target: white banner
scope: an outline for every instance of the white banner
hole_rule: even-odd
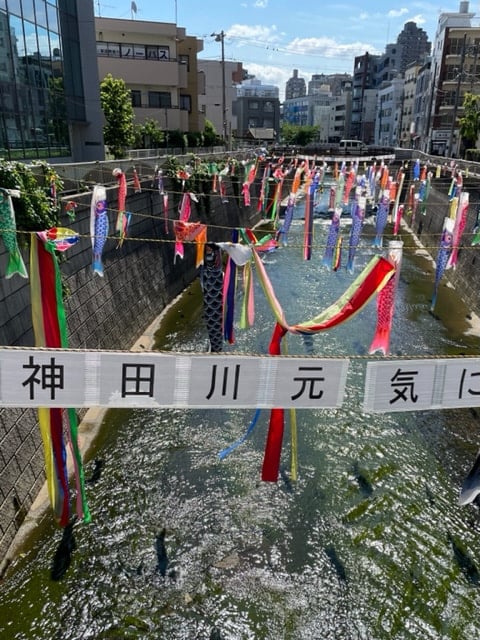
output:
[[[364,408],[366,412],[385,412],[422,410],[480,406],[480,358],[455,358],[453,359],[434,359],[375,362],[368,362],[365,385]]]
[[[0,349],[0,407],[108,407],[263,408],[336,408],[342,405],[349,361],[345,359],[331,359],[284,357],[262,357],[227,355],[202,355],[124,352],[108,352],[32,349]]]
[[[207,354],[115,352],[0,348],[0,407],[68,407],[249,408],[338,408],[343,404],[349,359],[335,359]],[[480,358],[433,359],[372,361],[367,363],[363,408],[365,412],[395,412],[480,406]]]

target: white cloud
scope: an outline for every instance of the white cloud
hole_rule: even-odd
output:
[[[355,42],[344,44],[338,42],[331,38],[325,37],[318,38],[312,37],[310,38],[296,38],[287,45],[287,50],[292,53],[297,54],[313,54],[327,58],[350,57],[350,58],[361,55],[367,51],[373,54],[377,52],[373,45],[360,42]]]
[[[394,9],[390,10],[387,14],[388,17],[391,18],[401,17],[401,16],[406,14],[409,12],[407,8],[402,8],[400,9]]]
[[[426,19],[424,18],[422,14],[417,14],[417,15],[412,17],[410,20],[416,23],[418,24],[416,25],[421,25],[426,23]]]
[[[255,9],[256,8],[265,9],[268,7],[268,0],[256,0],[253,5]]]
[[[292,70],[275,66],[276,65],[269,65],[254,63],[246,63],[244,66],[250,74],[254,75],[256,79],[260,80],[264,84],[270,84],[278,87],[279,89],[280,100],[284,100],[285,86],[286,82],[292,75]]]
[[[226,36],[235,40],[243,40],[246,44],[250,40],[255,42],[268,43],[278,42],[279,38],[275,24],[270,27],[258,25],[249,25],[233,24],[226,32]]]

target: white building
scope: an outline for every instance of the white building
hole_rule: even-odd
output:
[[[244,74],[242,63],[238,62],[205,60],[198,59],[198,70],[204,77],[204,93],[199,95],[199,109],[213,125],[218,135],[223,135],[223,107],[225,106],[225,115],[227,126],[227,137],[230,138],[233,132],[237,131],[237,119],[233,112],[232,106],[237,96],[237,86],[242,82]],[[223,73],[223,63],[225,70],[225,105],[223,105],[223,84],[224,80]]]
[[[377,94],[377,110],[375,124],[375,144],[382,146],[399,146],[400,134],[404,82],[404,78],[394,78],[390,83],[385,86],[378,89]]]

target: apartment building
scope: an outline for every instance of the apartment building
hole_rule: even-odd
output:
[[[428,151],[442,155],[459,155],[461,151],[461,141],[459,131],[459,119],[462,114],[462,106],[465,93],[479,88],[478,60],[480,51],[480,28],[470,25],[474,14],[469,11],[469,2],[460,2],[459,12],[448,12],[440,14],[432,55],[432,68],[431,83],[429,89],[433,97],[430,116],[430,127],[426,146]]]
[[[419,73],[421,66],[417,63],[411,63],[405,71],[404,80],[402,114],[401,119],[399,141],[398,139],[399,146],[410,148],[414,147],[414,142],[417,138],[417,124],[416,119],[415,104],[417,92],[417,85]]]
[[[199,95],[199,109],[213,125],[218,135],[222,136],[226,128],[227,138],[231,139],[232,135],[236,135],[237,127],[237,119],[233,112],[233,105],[237,94],[236,87],[244,81],[245,72],[241,62],[206,60],[198,60],[198,68],[203,77],[204,92]],[[225,104],[222,103],[225,96]]]
[[[258,79],[249,79],[237,87],[237,98],[233,106],[237,121],[237,138],[244,141],[268,143],[278,140],[280,129],[280,111],[279,90],[277,86],[262,84]]]
[[[286,100],[298,98],[305,96],[307,93],[306,87],[306,83],[304,78],[298,75],[298,70],[294,68],[292,77],[287,80],[285,87],[285,98]]]
[[[101,80],[109,73],[115,78],[123,79],[131,93],[136,123],[141,124],[150,119],[157,121],[160,127],[166,131],[175,130],[196,132],[204,130],[205,117],[199,108],[199,94],[204,93],[204,76],[199,72],[197,56],[203,49],[203,41],[187,34],[185,30],[172,23],[120,19],[97,17],[95,21],[96,45],[98,68],[98,74]]]

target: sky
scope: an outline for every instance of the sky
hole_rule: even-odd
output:
[[[134,0],[94,0],[95,16],[177,23],[179,27],[185,27],[187,34],[203,39],[204,49],[199,54],[200,59],[217,60],[221,59],[221,45],[212,34],[224,32],[225,60],[242,62],[244,68],[263,83],[277,85],[280,90],[280,99],[284,97],[285,82],[293,75],[293,69],[298,69],[299,75],[308,82],[313,74],[353,73],[354,57],[368,52],[372,54],[384,53],[386,44],[395,42],[405,23],[412,21],[425,30],[432,44],[441,12],[458,12],[461,0],[442,0],[441,4],[426,0],[409,0],[402,2],[371,0],[339,0],[335,2],[297,2],[290,0]],[[479,15],[471,25],[480,26],[480,2],[469,1],[469,11]],[[132,5],[137,7],[136,13],[132,12]]]

